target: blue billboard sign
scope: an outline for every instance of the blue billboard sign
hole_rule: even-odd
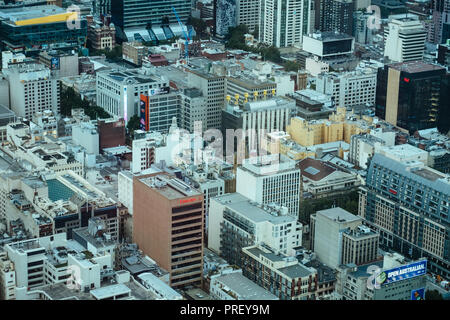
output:
[[[382,285],[392,283],[398,281],[412,278],[426,274],[427,264],[427,260],[421,260],[423,261],[416,262],[406,265],[391,269],[386,270],[380,273],[377,278],[377,282]]]
[[[419,288],[421,289],[416,289],[411,291],[411,300],[424,300],[425,298],[425,288]]]
[[[59,70],[60,68],[60,61],[58,57],[52,57],[51,60],[51,69],[54,70]]]

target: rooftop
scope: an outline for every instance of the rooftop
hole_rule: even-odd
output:
[[[317,211],[317,213],[316,214],[327,218],[328,219],[339,222],[352,222],[360,220],[362,220],[362,218],[352,214],[345,210],[339,207],[335,207],[333,208]]]
[[[55,5],[47,5],[43,6],[38,6],[26,7],[12,8],[0,9],[0,19],[10,20],[15,23],[21,20],[25,20],[44,17],[66,13],[65,10]]]
[[[450,197],[450,176],[437,171],[424,165],[422,162],[414,161],[400,162],[389,158],[378,153],[375,153],[371,161],[371,165],[380,165],[391,170],[416,182],[418,182],[428,187],[444,194]]]
[[[189,196],[198,196],[203,195],[199,191],[193,188],[181,180],[174,177],[171,177],[165,174],[157,174],[149,177],[137,178],[146,185],[159,193],[168,199],[171,200],[182,198]]]
[[[325,42],[339,40],[348,40],[353,39],[353,37],[349,35],[342,33],[331,31],[327,31],[323,32],[318,32],[308,35],[308,37]]]
[[[239,272],[232,272],[234,273],[225,274],[217,277],[216,280],[220,282],[223,285],[222,290],[226,292],[230,290],[235,293],[239,296],[239,300],[279,300],[276,296],[264,289],[250,280],[244,276]]]
[[[280,224],[288,222],[295,222],[295,218],[291,216],[282,214],[281,206],[277,208],[272,206],[258,204],[250,200],[244,196],[238,193],[231,193],[215,197],[214,200],[224,205],[228,208],[244,216],[248,219],[256,223],[261,222],[268,221],[274,224]]]
[[[301,175],[306,177],[311,180],[319,181],[338,170],[337,168],[325,162],[311,158],[306,158],[299,162],[299,166],[301,173]]]
[[[125,285],[123,284],[116,284],[109,286],[100,288],[92,290],[90,292],[95,299],[99,300],[106,299],[113,296],[121,295],[126,294],[130,294],[132,290]]]
[[[409,73],[417,73],[435,71],[442,71],[444,74],[446,69],[444,67],[428,63],[421,61],[408,61],[410,62],[396,63],[388,65],[390,67],[397,70],[402,71]]]

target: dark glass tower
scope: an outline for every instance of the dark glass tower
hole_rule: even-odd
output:
[[[449,103],[443,99],[446,88],[446,83],[447,77],[445,68],[420,61],[410,61],[412,62],[399,63],[387,65],[379,69],[378,78],[376,104],[376,115],[390,123],[399,127],[407,130],[411,133],[419,130],[436,127],[443,108],[449,108]]]

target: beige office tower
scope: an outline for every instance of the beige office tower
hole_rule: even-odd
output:
[[[192,285],[201,285],[203,269],[203,243],[204,217],[204,195],[175,177],[164,173],[158,173],[134,177],[133,186],[133,240],[143,252],[157,262],[159,266],[167,270],[170,275],[170,287],[177,288]]]

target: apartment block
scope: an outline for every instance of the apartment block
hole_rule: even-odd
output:
[[[285,47],[302,44],[303,39],[303,35],[310,33],[311,5],[311,0],[262,0],[260,3],[259,13],[260,17],[259,24],[259,41],[270,46],[281,47]]]
[[[204,72],[197,70],[189,70],[188,77],[188,81],[191,85],[200,89],[207,101],[207,107],[208,111],[207,116],[207,125],[206,129],[221,129],[221,114],[225,101],[226,77]]]
[[[332,73],[334,72],[319,74],[317,77],[316,90],[321,93],[331,95],[335,105],[341,107],[349,108],[362,105],[369,106],[374,106],[375,104],[377,84],[377,71],[371,68],[360,68],[354,71],[339,73]]]
[[[361,116],[357,115],[352,112],[347,113],[346,109],[342,107],[338,107],[335,112],[330,115],[328,120],[323,119],[307,121],[300,117],[292,117],[290,125],[287,126],[287,132],[295,142],[303,146],[311,146],[338,141],[344,141],[349,144],[352,135],[369,132],[372,127],[373,118],[368,116]]]

